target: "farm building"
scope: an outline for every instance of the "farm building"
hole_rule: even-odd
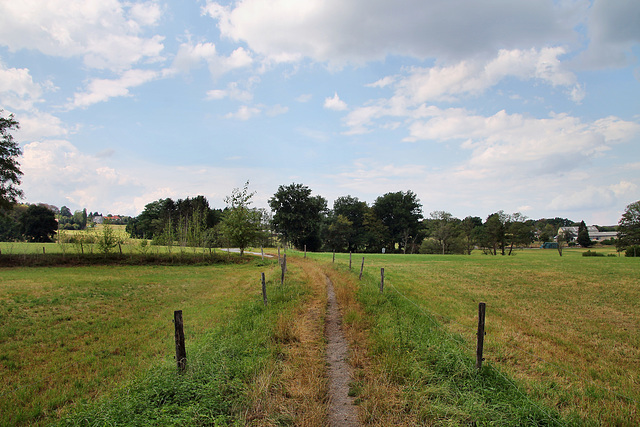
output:
[[[594,226],[587,226],[587,230],[591,241],[598,242],[616,237],[617,233],[615,232],[601,232]],[[560,227],[558,230],[558,235],[566,235],[568,232],[572,237],[568,240],[573,242],[577,238],[578,232],[578,226],[572,227]]]

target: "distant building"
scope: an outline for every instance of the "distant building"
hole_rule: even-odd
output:
[[[617,232],[602,232],[598,231],[597,227],[593,226],[587,226],[587,230],[589,235],[590,240],[594,242],[599,242],[613,238],[617,236]],[[570,227],[560,227],[558,230],[558,235],[564,236],[570,233],[571,238],[566,240],[570,241],[574,241],[577,239],[578,231],[579,227],[575,226]]]
[[[96,224],[102,224],[104,221],[104,217],[101,215],[97,215],[92,217],[92,221]]]

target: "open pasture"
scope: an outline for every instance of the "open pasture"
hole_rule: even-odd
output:
[[[561,258],[555,250],[520,250],[513,256],[489,256],[478,253],[468,256],[352,254],[352,273],[358,275],[363,255],[365,262],[363,282],[371,287],[380,282],[380,269],[385,268],[385,292],[401,295],[418,307],[424,322],[437,321],[454,341],[460,341],[471,359],[475,357],[478,303],[486,302],[486,335],[484,349],[486,362],[517,380],[532,397],[557,410],[566,419],[581,425],[638,425],[640,421],[640,277],[640,267],[637,258],[613,257],[583,257],[580,250],[565,250]],[[335,265],[341,269],[348,268],[349,254],[336,254]],[[332,254],[309,255],[327,262],[332,262]]]
[[[183,310],[186,337],[190,343],[233,315],[238,306],[249,299],[259,299],[259,271],[272,268],[249,263],[224,266],[114,266],[27,268],[4,268],[0,270],[0,399],[0,425],[30,424],[50,421],[68,408],[69,403],[90,400],[154,365],[171,358],[174,353],[173,310]]]

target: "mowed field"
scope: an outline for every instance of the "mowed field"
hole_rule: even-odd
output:
[[[398,296],[417,312],[419,318],[413,324],[437,322],[445,332],[445,336],[463,348],[472,360],[475,356],[479,301],[486,303],[485,365],[495,368],[515,380],[515,384],[530,396],[532,400],[556,411],[570,424],[601,425],[640,425],[640,259],[613,256],[599,257],[582,257],[582,250],[565,250],[561,258],[555,250],[529,250],[516,251],[514,256],[487,256],[476,252],[470,256],[353,254],[352,259],[352,274],[359,274],[363,255],[365,259],[363,286],[369,287],[368,291],[360,290],[360,294],[377,292],[381,268],[385,269],[385,294]],[[341,270],[348,269],[349,255],[337,254],[333,264],[332,254],[310,255]],[[396,333],[412,335],[412,331],[399,329]],[[595,249],[602,253],[613,252]]]

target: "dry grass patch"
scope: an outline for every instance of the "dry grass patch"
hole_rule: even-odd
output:
[[[279,358],[264,375],[269,376],[258,383],[251,393],[252,408],[247,417],[250,425],[261,426],[291,425],[302,426],[320,426],[325,425],[327,417],[326,395],[327,391],[326,370],[324,354],[325,346],[323,336],[326,301],[326,291],[324,287],[324,277],[314,264],[301,258],[288,259],[289,271],[297,276],[310,291],[303,304],[299,305],[289,312],[280,313],[272,339],[278,346]]]

